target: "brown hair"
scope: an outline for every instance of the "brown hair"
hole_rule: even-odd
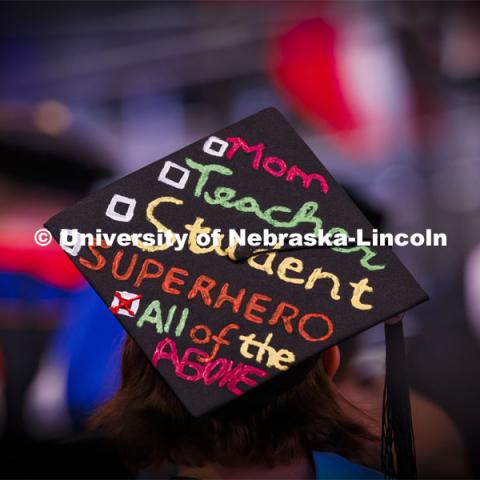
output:
[[[131,467],[140,468],[167,462],[179,465],[201,466],[207,462],[213,462],[225,466],[258,465],[271,466],[291,463],[304,452],[313,450],[333,452],[360,463],[369,463],[368,454],[363,447],[364,443],[375,439],[363,426],[348,418],[340,407],[334,386],[324,370],[321,360],[317,360],[302,380],[291,388],[271,398],[258,409],[225,418],[211,415],[195,418],[183,406],[140,349],[131,338],[127,338],[123,350],[121,387],[113,398],[99,409],[92,418],[90,424],[91,428],[100,430],[119,445]]]

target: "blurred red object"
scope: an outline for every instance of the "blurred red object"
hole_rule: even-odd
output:
[[[333,26],[322,19],[314,18],[303,22],[278,37],[274,42],[272,50],[271,67],[274,79],[285,92],[298,111],[314,122],[319,122],[335,130],[349,130],[358,126],[358,122],[346,101],[339,76],[336,63],[335,45],[338,35]]]
[[[85,281],[68,257],[58,245],[54,242],[47,246],[43,247],[36,245],[33,241],[33,236],[28,239],[19,239],[15,242],[5,235],[0,235],[0,272],[18,273],[25,274],[58,288],[69,290],[77,289],[84,285]]]
[[[321,18],[313,18],[305,20],[273,37],[268,49],[267,66],[274,83],[297,113],[328,135],[336,148],[352,160],[367,163],[385,160],[402,138],[400,134],[408,106],[407,87],[403,65],[387,32],[367,17],[357,16],[336,18],[334,23]]]

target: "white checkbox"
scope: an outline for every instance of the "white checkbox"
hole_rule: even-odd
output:
[[[112,198],[106,211],[106,215],[110,218],[117,221],[124,222],[129,222],[133,218],[136,201],[135,199],[126,197],[118,194],[115,194]],[[127,205],[127,210],[123,213],[117,211],[119,205]]]
[[[222,157],[229,145],[226,141],[214,136],[210,136],[206,141],[203,146],[203,151],[208,154],[218,157]]]
[[[158,180],[159,181],[178,189],[184,189],[185,186],[190,174],[190,170],[171,161],[166,161],[159,175]],[[179,180],[175,180],[166,176],[172,171],[180,171],[182,175]]]

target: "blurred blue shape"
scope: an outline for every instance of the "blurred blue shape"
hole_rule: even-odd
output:
[[[16,272],[0,272],[0,300],[16,300],[23,303],[28,303],[43,300],[66,299],[71,295],[71,291],[57,287],[22,273]]]
[[[64,362],[68,365],[67,374],[67,402],[75,424],[82,424],[86,418],[98,405],[112,396],[119,386],[121,355],[121,347],[125,334],[120,325],[99,297],[91,287],[88,287],[73,295],[66,312],[65,320],[56,333],[52,341],[50,354],[58,361]]]

